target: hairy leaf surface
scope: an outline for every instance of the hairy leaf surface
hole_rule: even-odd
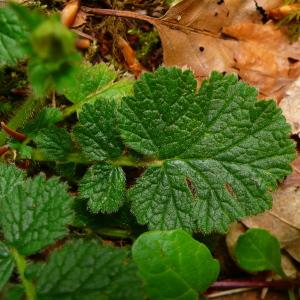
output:
[[[257,90],[240,81],[233,75],[223,75],[214,71],[209,79],[203,82],[200,89],[196,92],[196,82],[191,71],[184,71],[174,68],[161,68],[153,74],[144,74],[134,87],[135,96],[123,98],[120,110],[120,130],[125,143],[137,151],[160,160],[162,164],[161,170],[153,169],[146,172],[128,194],[133,204],[133,212],[141,223],[148,224],[151,229],[191,228],[208,233],[213,231],[226,232],[229,223],[234,220],[270,209],[272,201],[270,191],[276,187],[277,180],[283,179],[291,170],[289,164],[295,156],[294,144],[289,138],[289,127],[274,101],[257,101]]]
[[[117,107],[117,102],[102,99],[94,104],[86,104],[80,114],[78,125],[74,129],[74,134],[84,153],[87,158],[93,160],[100,161],[119,156],[124,148],[117,129],[117,117],[116,113]]]
[[[219,263],[214,259],[206,246],[193,239],[189,234],[182,230],[177,229],[172,231],[156,231],[144,233],[135,242],[133,248],[133,257],[138,266],[140,271],[146,282],[146,286],[151,299],[160,300],[168,299],[193,300],[198,299],[198,294],[203,292],[217,279],[219,272]]]
[[[127,252],[123,249],[101,246],[98,241],[87,241],[80,240],[66,244],[62,249],[51,254],[49,261],[44,267],[37,282],[37,293],[40,299],[55,300],[53,299],[74,300],[107,299],[110,300],[120,299],[137,300],[143,299],[142,283],[137,274],[137,269],[132,263],[127,261]]]
[[[63,184],[59,182],[57,178],[52,178],[46,181],[44,177],[40,175],[33,179],[29,179],[22,184],[17,185],[12,193],[10,193],[4,198],[2,202],[1,223],[5,239],[22,254],[29,255],[34,253],[51,244],[56,240],[66,235],[67,231],[66,227],[71,221],[73,215],[71,209],[72,202]]]
[[[105,213],[111,213],[117,211],[122,204],[124,199],[125,193],[125,186],[126,180],[125,175],[122,168],[109,165],[102,165],[98,164],[91,167],[85,175],[81,181],[79,187],[80,196],[84,198],[88,199],[88,207],[92,213],[96,213],[100,212]]]
[[[14,261],[10,253],[8,248],[4,243],[0,241],[0,290],[2,290],[3,286],[6,284],[10,277],[13,271],[14,265]]]

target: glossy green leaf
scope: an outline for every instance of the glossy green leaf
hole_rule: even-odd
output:
[[[58,128],[52,125],[52,127],[41,129],[33,139],[39,150],[41,150],[46,159],[53,160],[64,160],[71,151],[72,147],[72,143],[71,138],[69,134],[65,128]]]
[[[14,261],[11,255],[10,254],[8,247],[2,242],[0,240],[0,292],[9,279],[13,271],[14,267]]]
[[[240,236],[236,244],[235,249],[235,256],[240,267],[250,272],[255,272],[267,270],[271,270],[285,278],[285,276],[281,266],[281,256],[279,240],[275,237],[266,230],[257,228],[253,228],[248,230],[248,231]]]
[[[25,37],[27,33],[24,24],[20,20],[17,14],[9,7],[0,8],[0,66],[5,64],[12,65],[16,64],[17,60],[25,57],[25,51],[20,45],[22,41]]]
[[[18,252],[24,255],[29,255],[34,253],[51,244],[58,239],[64,237],[67,233],[67,225],[71,222],[73,215],[71,208],[72,202],[64,184],[60,183],[57,178],[52,178],[46,181],[45,177],[40,175],[33,179],[29,179],[22,184],[15,186],[14,191],[8,194],[2,202],[1,220],[4,236],[7,242],[18,250]]]
[[[275,189],[278,180],[283,179],[291,170],[290,164],[295,156],[295,146],[289,138],[290,127],[286,122],[281,111],[273,101],[257,101],[257,90],[240,81],[233,75],[223,75],[214,71],[209,79],[203,82],[198,92],[196,81],[191,71],[184,71],[174,68],[161,68],[153,73],[146,73],[134,85],[134,97],[125,97],[121,103],[119,129],[126,145],[143,154],[150,156],[161,164],[161,170],[154,168],[146,172],[129,193],[129,198],[132,202],[132,210],[141,224],[148,224],[151,229],[166,229],[181,228],[199,230],[205,233],[215,232],[225,232],[232,221],[267,210],[271,207],[272,199],[270,191]],[[155,194],[155,187],[159,192]]]
[[[116,113],[117,107],[117,103],[111,99],[111,101],[102,99],[94,104],[88,104],[84,106],[82,112],[80,113],[78,125],[74,129],[74,134],[81,147],[83,152],[88,159],[99,161],[117,157],[120,155],[123,149],[123,145],[117,129],[117,117]]]
[[[125,186],[126,180],[125,175],[122,168],[109,165],[99,165],[94,165],[89,169],[80,182],[79,189],[80,197],[88,199],[88,207],[92,213],[96,213],[100,212],[105,213],[111,213],[117,211],[122,204],[124,199],[125,193]]]
[[[139,300],[143,299],[143,293],[141,281],[137,274],[137,268],[130,262],[128,262],[127,254],[124,249],[101,246],[98,241],[90,241],[78,240],[78,241],[66,244],[63,248],[52,253],[47,264],[44,267],[37,281],[37,289],[38,299],[57,300],[88,300],[92,299],[123,300]]]
[[[144,233],[135,241],[132,251],[134,260],[138,266],[141,274],[145,280],[147,290],[151,299],[156,300],[172,299],[183,300],[194,300],[198,299],[198,294],[203,292],[217,279],[219,272],[219,263],[214,259],[206,246],[193,239],[189,234],[181,229],[170,231],[156,231]]]

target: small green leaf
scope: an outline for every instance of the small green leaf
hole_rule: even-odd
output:
[[[225,233],[228,225],[235,220],[264,211],[271,208],[272,198],[270,191],[274,190],[278,181],[291,172],[290,162],[295,158],[295,145],[289,138],[290,128],[274,101],[257,101],[257,90],[240,81],[233,75],[223,75],[214,71],[208,80],[203,82],[198,92],[196,89],[197,83],[191,71],[185,71],[175,68],[159,68],[156,72],[144,74],[134,85],[134,96],[123,98],[119,112],[119,128],[125,144],[137,151],[159,162],[162,168],[149,170],[129,192],[129,198],[132,202],[132,209],[140,223],[149,225],[150,229],[172,229],[177,227],[206,233],[217,232]],[[159,190],[156,194],[154,186]]]
[[[285,277],[284,273],[281,266],[281,258],[280,245],[277,239],[266,230],[257,228],[253,228],[248,230],[248,231],[240,236],[235,247],[235,255],[238,263],[240,267],[250,272],[257,272],[267,270],[271,270],[283,277]]]
[[[4,300],[20,300],[24,299],[24,289],[23,285],[19,284],[17,285],[15,285],[9,288],[9,290],[4,293]]]
[[[88,104],[84,106],[82,112],[80,113],[78,125],[74,129],[74,134],[84,153],[87,158],[93,160],[100,161],[112,158],[118,157],[124,148],[117,129],[117,118],[116,114],[117,104],[116,102],[102,99],[94,104]]]
[[[41,129],[52,127],[58,122],[62,120],[62,114],[60,110],[56,108],[47,107],[42,110],[35,118],[30,121],[25,125],[23,130],[25,134],[29,137],[33,138]]]
[[[20,46],[21,42],[25,37],[27,33],[24,24],[20,20],[17,14],[9,7],[0,8],[0,66],[5,64],[12,65],[16,64],[17,60],[25,57],[25,53],[24,49]]]
[[[92,213],[96,213],[100,212],[105,213],[111,213],[117,211],[122,204],[124,199],[125,189],[125,181],[126,183],[125,175],[122,168],[109,165],[102,165],[98,164],[91,167],[85,175],[81,181],[79,187],[80,197],[88,199],[88,207]]]
[[[57,239],[61,238],[67,234],[67,230],[66,226],[71,222],[73,216],[71,208],[72,203],[70,197],[66,191],[66,186],[59,182],[57,178],[52,178],[47,181],[43,176],[39,175],[33,179],[29,179],[22,184],[17,185],[12,192],[6,195],[2,202],[1,221],[4,235],[7,242],[18,250],[22,255],[30,255],[53,243]]]
[[[189,234],[182,230],[174,230],[172,231],[156,231],[144,233],[135,241],[132,251],[134,260],[137,264],[141,274],[145,278],[147,288],[151,299],[156,300],[172,299],[189,300],[194,300],[198,299],[198,294],[203,292],[217,279],[219,272],[219,263],[212,257],[210,252],[206,246],[193,239]]]
[[[44,267],[37,281],[37,289],[38,299],[57,300],[85,300],[96,299],[119,300],[139,300],[143,299],[142,283],[137,275],[137,268],[130,262],[128,262],[127,254],[124,249],[101,246],[98,241],[89,241],[80,240],[66,244],[62,249],[52,253],[47,264]]]
[[[8,247],[2,242],[0,240],[0,292],[9,279],[11,275],[14,268],[14,261],[11,255],[10,254]]]
[[[39,150],[41,150],[47,159],[58,160],[64,160],[71,151],[72,147],[72,143],[71,138],[69,134],[65,128],[58,128],[53,126],[51,127],[42,129],[38,132],[36,136],[33,137],[33,140],[37,146]]]
[[[111,98],[120,98],[124,96],[129,94],[132,89],[133,81],[123,80],[115,82],[117,76],[117,72],[108,67],[106,64],[98,64],[91,66],[92,65],[82,64],[77,70],[75,76],[76,84],[65,89],[64,93],[69,100],[73,103],[78,104],[78,110],[80,110],[81,106],[86,103],[93,103],[98,100],[104,97]]]

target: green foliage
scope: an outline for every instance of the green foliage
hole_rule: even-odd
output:
[[[58,17],[54,16],[44,18],[39,14],[28,9],[14,4],[9,7],[0,10],[0,26],[2,21],[0,36],[1,39],[0,50],[4,58],[2,64],[5,63],[11,64],[16,62],[18,58],[26,56],[29,60],[28,69],[28,75],[34,92],[37,97],[42,97],[51,91],[55,88],[59,91],[61,91],[70,85],[74,85],[74,76],[78,64],[81,60],[81,55],[75,50],[75,38],[72,32],[62,25]]]
[[[146,287],[150,296],[150,299],[157,300],[169,299],[194,300],[198,299],[198,293],[202,293],[217,279],[219,272],[219,264],[211,255],[207,247],[203,244],[196,241],[188,234],[182,230],[175,230],[171,231],[156,231],[145,233],[138,238],[135,242],[132,249],[134,261],[137,263],[141,274],[146,282]]]
[[[80,111],[83,105],[87,103],[93,103],[98,100],[102,98],[112,98],[119,99],[132,93],[132,89],[133,81],[125,79],[116,81],[117,77],[117,72],[113,70],[104,64],[98,64],[93,66],[82,64],[76,71],[75,77],[75,81],[74,85],[67,87],[64,91],[64,93],[71,102],[75,104],[75,110]],[[73,111],[74,107],[72,107],[71,110],[66,110],[66,115]]]
[[[81,197],[88,200],[88,206],[91,212],[96,213],[100,212],[105,213],[111,213],[117,211],[122,204],[124,199],[125,193],[125,175],[122,169],[118,167],[107,165],[102,165],[98,164],[91,167],[80,182],[79,191]]]
[[[6,189],[1,187],[0,193],[6,195],[1,200],[1,224],[6,241],[21,253],[27,255],[32,254],[51,244],[56,240],[66,235],[67,231],[66,225],[72,221],[71,201],[70,197],[67,193],[64,185],[60,183],[54,177],[46,181],[44,177],[40,175],[33,179],[29,179],[14,185],[13,192],[7,193]],[[8,182],[15,180],[15,175],[18,171],[12,172],[13,167],[2,170],[0,176],[6,178]]]
[[[85,105],[80,115],[78,124],[74,129],[74,134],[84,153],[87,158],[98,161],[102,161],[111,158],[115,158],[119,156],[124,148],[117,129],[117,102],[102,99],[102,100],[96,102],[94,105],[90,104]]]
[[[158,299],[198,299],[219,275],[219,264],[213,258],[207,247],[191,237],[189,233],[225,232],[232,221],[261,212],[271,207],[271,191],[275,189],[278,180],[282,180],[291,171],[290,163],[295,156],[294,145],[289,138],[290,128],[273,101],[257,101],[257,91],[233,76],[214,72],[197,90],[197,83],[192,72],[173,68],[160,68],[154,73],[146,73],[137,82],[119,78],[118,74],[104,64],[90,65],[82,63],[80,54],[75,50],[73,33],[61,24],[57,15],[47,16],[16,4],[0,9],[0,65],[14,65],[19,59],[28,59],[26,70],[34,92],[7,124],[13,129],[23,131],[27,137],[24,141],[16,141],[12,136],[8,142],[10,149],[1,160],[27,169],[23,171],[12,165],[0,163],[0,286],[6,299],[53,300],[127,299],[131,300]],[[238,264],[247,271],[273,270],[282,276],[279,245],[274,237],[262,230],[250,230],[237,242],[236,253]],[[41,107],[55,92],[58,108]],[[145,54],[156,40],[150,36],[145,36]],[[118,247],[100,245],[102,236]],[[151,229],[172,230],[142,233],[148,229],[142,224]],[[14,269],[19,273],[8,281]],[[69,187],[64,184],[62,180],[68,180]],[[52,173],[59,174],[61,178],[54,177]],[[6,141],[0,137],[1,146]],[[42,171],[48,176],[38,175]]]
[[[224,76],[214,71],[208,81],[204,81],[199,91],[196,93],[196,81],[192,73],[174,68],[168,69],[162,68],[152,74],[146,74],[134,85],[135,97],[125,97],[121,103],[119,128],[125,144],[137,151],[161,161],[161,168],[149,168],[145,174],[129,192],[129,198],[133,204],[133,211],[141,224],[148,224],[151,229],[191,228],[208,233],[213,231],[225,232],[229,223],[244,216],[256,214],[270,208],[272,200],[270,190],[275,188],[277,180],[283,179],[290,171],[289,163],[295,156],[293,143],[288,139],[289,127],[274,101],[256,101],[257,91],[231,75]]]
[[[236,244],[235,249],[235,255],[238,263],[240,267],[250,272],[255,272],[267,270],[271,270],[283,277],[285,277],[284,273],[281,266],[281,255],[279,242],[276,237],[275,237],[266,230],[255,228],[249,230],[240,236]]]
[[[24,49],[20,47],[20,42],[25,39],[27,33],[25,28],[19,18],[15,13],[9,6],[4,8],[0,8],[0,67],[3,65],[12,65],[16,64],[17,60],[25,57],[25,53]]]
[[[33,140],[37,146],[42,152],[45,158],[59,161],[65,159],[67,155],[71,152],[72,146],[72,142],[70,136],[65,128],[57,128],[54,126],[47,128],[45,128],[39,131],[36,136],[33,137]]]
[[[23,130],[28,137],[33,138],[38,134],[41,129],[49,128],[56,124],[57,123],[62,120],[62,114],[60,110],[56,108],[47,107],[47,108],[42,109],[36,117],[25,124]]]
[[[12,256],[11,256],[8,248],[4,243],[0,241],[0,291],[9,279],[12,273],[14,266],[14,262]]]
[[[138,276],[136,267],[131,263],[127,261],[127,255],[126,250],[102,246],[96,241],[90,241],[78,240],[78,241],[66,244],[62,249],[52,253],[47,264],[42,269],[39,277],[37,281],[37,293],[39,299],[84,300],[99,299],[116,300],[118,299],[139,300],[143,299],[142,283]]]

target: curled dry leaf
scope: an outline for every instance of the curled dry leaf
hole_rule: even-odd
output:
[[[287,120],[291,125],[292,127],[292,133],[295,134],[299,135],[300,133],[300,76],[291,86],[288,90],[285,97],[282,100],[279,105],[281,108]]]
[[[119,35],[116,37],[116,41],[118,46],[121,51],[125,61],[130,71],[134,74],[137,79],[145,69],[144,68],[141,64],[136,57],[136,56],[134,51],[126,40]]]
[[[223,72],[236,72],[246,82],[259,88],[262,97],[275,97],[281,100],[290,84],[297,78],[300,73],[300,42],[291,44],[283,31],[278,29],[271,20],[264,25],[262,15],[257,9],[256,4],[266,10],[271,10],[281,5],[283,1],[271,0],[267,1],[235,0],[214,1],[208,0],[184,0],[170,9],[165,16],[153,23],[158,29],[161,39],[164,52],[164,63],[168,65],[187,66],[194,70],[195,74],[200,80],[209,75],[212,70],[217,70]]]
[[[300,184],[300,157],[299,155],[293,164],[293,173],[289,176],[286,179],[273,194],[273,208],[269,211],[259,215],[243,219],[243,224],[250,228],[257,227],[264,228],[277,237],[280,242],[282,248],[283,248],[295,259],[300,262]]]
[[[80,7],[80,0],[70,0],[66,5],[62,11],[61,14],[61,19],[62,23],[68,27],[72,27],[76,18],[76,16]]]

